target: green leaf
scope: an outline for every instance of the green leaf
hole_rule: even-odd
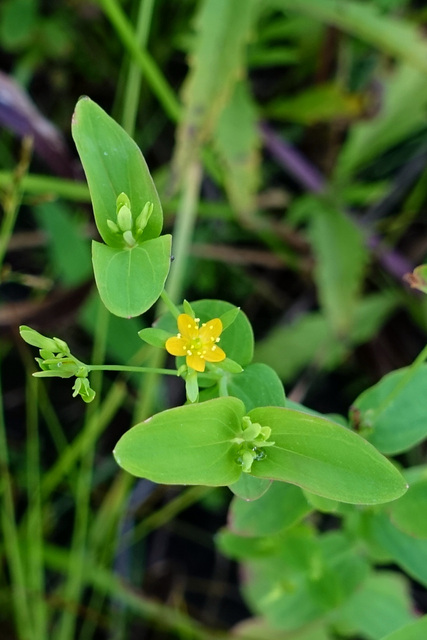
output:
[[[240,499],[246,501],[251,501],[259,499],[262,496],[268,491],[273,481],[262,478],[258,478],[243,472],[239,479],[233,484],[229,485],[229,489]]]
[[[377,384],[363,392],[355,401],[352,406],[352,418],[358,424],[364,436],[378,449],[385,454],[392,455],[406,451],[424,439],[427,434],[427,407],[425,403],[420,401],[424,394],[427,383],[427,365],[423,365],[412,374],[410,368],[405,368],[391,372],[382,378]]]
[[[266,477],[296,484],[313,493],[334,500],[357,504],[375,504],[393,500],[404,494],[407,487],[404,479],[394,466],[366,441],[344,427],[328,420],[289,409],[268,407],[255,409],[248,413],[251,421],[271,428],[270,440],[276,444],[265,450],[266,457],[253,463],[251,473],[258,477]]]
[[[393,525],[385,514],[376,514],[371,516],[368,522],[368,536],[373,542],[386,552],[390,560],[397,564],[407,573],[413,578],[425,586],[427,586],[427,540],[415,538],[399,530]]]
[[[390,505],[390,517],[397,528],[410,535],[420,538],[427,539],[427,478],[417,482],[411,483],[406,494]]]
[[[307,515],[312,510],[300,488],[286,483],[274,482],[266,493],[253,502],[248,502],[235,497],[232,501],[228,517],[228,526],[234,533],[244,536],[267,536],[279,533],[290,527]],[[248,475],[242,474],[242,478]]]
[[[164,411],[135,426],[122,436],[115,448],[114,455],[119,465],[131,474],[160,483],[173,484],[196,484],[212,486],[229,485],[238,480],[242,471],[236,460],[239,445],[231,441],[241,429],[241,419],[244,414],[243,404],[237,399],[228,397],[212,400],[204,403],[189,405]]]
[[[310,217],[310,236],[316,260],[314,275],[318,289],[320,301],[331,324],[334,334],[343,335],[349,334],[355,318],[357,300],[360,292],[368,256],[363,236],[360,230],[352,220],[344,213],[322,201],[313,199],[313,211]]]
[[[165,342],[171,335],[170,333],[161,329],[149,327],[141,330],[138,332],[138,336],[145,342],[153,346],[161,348],[165,348]]]
[[[128,318],[142,314],[153,305],[163,291],[164,285],[170,266],[171,236],[165,235],[142,244],[131,249],[118,249],[93,241],[92,246],[92,257],[96,283],[101,298],[104,304],[110,312],[118,316]]]
[[[230,395],[237,397],[244,403],[247,411],[259,406],[285,406],[285,395],[283,385],[274,370],[262,363],[255,363],[247,366],[242,373],[231,376],[227,386],[228,391]]]
[[[100,234],[107,245],[118,248],[123,246],[122,238],[114,233],[107,224],[107,220],[116,221],[116,200],[121,193],[125,193],[130,199],[132,214],[136,220],[147,202],[153,203],[154,209],[142,236],[143,241],[158,237],[162,229],[163,217],[160,201],[149,171],[141,152],[136,144],[124,130],[94,102],[87,97],[82,97],[77,104],[73,115],[72,130],[73,137],[84,168],[91,196],[96,224]]]
[[[421,640],[427,637],[427,615],[414,622],[413,622],[381,639],[383,640]]]
[[[334,621],[339,630],[343,628],[345,637],[352,636],[360,637],[376,640],[381,638],[406,624],[414,619],[415,615],[412,610],[409,582],[396,573],[383,571],[379,573],[372,573],[366,580],[351,596],[349,600],[341,606]]]

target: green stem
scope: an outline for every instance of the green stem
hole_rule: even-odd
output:
[[[13,489],[9,467],[8,448],[2,401],[1,384],[0,380],[0,495],[2,499],[1,520],[3,539],[11,582],[10,591],[14,610],[17,633],[19,640],[35,639],[29,613],[26,582],[21,550],[19,540],[13,497]]]
[[[168,309],[175,318],[177,319],[181,312],[178,308],[173,302],[166,290],[162,290],[164,291],[161,294],[161,298],[163,302]]]
[[[126,84],[124,99],[122,123],[124,128],[132,138],[134,134],[141,85],[142,75],[140,66],[131,61],[129,67],[128,76]],[[154,0],[140,0],[136,29],[135,39],[141,51],[146,49],[153,11]]]
[[[36,381],[29,374],[27,385],[27,475],[28,513],[26,525],[27,535],[26,549],[27,555],[28,588],[31,594],[30,605],[35,634],[39,640],[48,639],[48,629],[45,593],[45,584],[43,554],[43,524],[40,485],[40,459],[38,425],[38,401]]]
[[[198,210],[199,195],[202,176],[201,164],[195,160],[188,168],[184,176],[183,185],[183,190],[180,205],[177,212],[177,216],[173,232],[173,251],[175,259],[172,265],[170,275],[167,282],[166,291],[170,298],[174,301],[179,300],[182,294],[183,285],[187,261]]]
[[[126,372],[149,373],[155,373],[165,375],[172,375],[177,376],[177,371],[169,369],[161,368],[142,367],[127,365],[83,365],[90,371],[117,371]]]
[[[143,72],[153,92],[157,97],[166,112],[173,121],[178,121],[180,114],[180,106],[173,91],[167,82],[159,69],[149,54],[140,48],[132,28],[124,13],[116,0],[98,0],[98,3],[112,24],[123,44]]]
[[[86,183],[57,178],[41,175],[32,174],[23,176],[20,186],[23,192],[38,195],[44,195],[52,199],[53,195],[69,200],[81,202],[90,202],[90,196],[88,187]],[[13,179],[13,173],[9,171],[0,171],[0,187],[8,187]]]
[[[31,157],[32,143],[32,138],[24,138],[22,144],[22,151],[20,161],[12,175],[12,182],[9,192],[5,195],[3,205],[4,213],[0,229],[0,268],[3,263],[7,248],[11,238],[20,206],[22,197],[22,190],[21,183],[24,176],[27,172]]]

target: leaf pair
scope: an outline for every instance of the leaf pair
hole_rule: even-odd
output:
[[[89,98],[84,97],[77,104],[73,118],[72,133],[86,174],[92,201],[97,228],[105,244],[93,241],[92,256],[96,282],[103,303],[115,315],[126,317],[139,315],[151,307],[161,294],[170,267],[171,235],[160,236],[163,218],[160,201],[146,163],[137,145],[120,126]],[[132,247],[126,242],[122,234],[115,232],[118,199],[124,195],[129,204],[130,227],[137,225],[148,205],[150,215],[140,236]]]

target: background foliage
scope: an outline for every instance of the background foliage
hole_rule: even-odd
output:
[[[258,577],[245,588],[246,606],[239,597],[235,566],[214,548],[213,533],[224,524],[230,497],[226,490],[197,487],[177,490],[135,481],[117,468],[110,450],[130,425],[182,399],[180,382],[99,374],[95,384],[104,402],[86,407],[72,398],[66,380],[40,385],[32,377],[32,354],[17,338],[17,325],[29,324],[46,334],[61,335],[84,360],[154,364],[157,356],[136,334],[153,320],[150,314],[130,321],[110,315],[97,300],[90,261],[90,242],[96,238],[88,191],[71,138],[70,120],[79,95],[88,94],[132,134],[150,166],[164,208],[166,233],[176,229],[175,264],[169,285],[174,298],[219,298],[241,306],[255,326],[255,360],[274,367],[285,384],[288,397],[325,413],[346,413],[352,400],[384,375],[409,364],[424,346],[427,327],[426,300],[409,289],[401,277],[426,258],[427,44],[424,35],[427,11],[422,2],[403,0],[125,0],[69,1],[4,0],[0,7],[0,123],[0,190],[3,214],[0,230],[2,399],[0,452],[2,503],[0,614],[4,638],[208,638],[252,615],[257,612],[268,567],[248,541],[245,570]],[[371,513],[358,524],[386,570],[369,580],[334,623],[339,637],[378,639],[414,618],[414,610],[426,611],[425,541],[408,537],[424,533],[423,524],[399,537],[381,514]],[[290,568],[289,581],[300,575],[308,557],[322,559],[338,548],[345,590],[350,588],[346,575],[363,575],[364,565],[346,565],[346,549],[328,505],[317,504],[320,530],[330,533],[320,543],[300,524],[301,561]],[[425,446],[415,433],[425,417],[422,404],[425,372],[422,368],[406,404],[419,406],[412,451],[406,455],[411,465],[425,465]],[[268,535],[272,550],[282,532],[264,522],[254,501],[250,536]],[[371,602],[385,603],[392,623],[387,629],[359,616]],[[219,549],[240,561],[232,531],[219,536]],[[265,639],[266,629],[251,623],[235,633]],[[294,521],[298,521],[307,511],[306,499],[295,498]],[[406,522],[411,500],[393,512],[394,521]],[[323,628],[312,627],[307,638],[331,638]],[[420,474],[413,489],[424,499],[425,480]],[[284,612],[271,609],[269,618],[280,626]],[[291,625],[276,638],[295,638]],[[333,598],[339,603],[344,586],[337,583]],[[284,551],[278,551],[277,562],[288,566]],[[412,580],[390,567],[391,558]],[[403,451],[398,436],[392,452]]]

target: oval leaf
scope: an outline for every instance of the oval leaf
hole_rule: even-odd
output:
[[[129,197],[133,216],[137,218],[147,201],[152,202],[154,206],[153,210],[143,234],[143,241],[158,237],[162,229],[163,217],[161,204],[149,171],[140,149],[128,134],[100,107],[87,97],[82,97],[76,105],[72,123],[72,133],[87,179],[92,201],[95,219],[100,235],[109,247],[123,247],[122,239],[108,228],[107,220],[116,221],[116,199],[123,192]]]
[[[146,478],[155,482],[169,484],[196,484],[212,486],[224,486],[236,482],[242,471],[236,461],[238,444],[231,442],[241,427],[241,419],[244,414],[244,405],[237,399],[228,397],[167,410],[130,429],[118,442],[114,451],[114,456],[121,467],[136,476]]]
[[[170,267],[171,235],[165,235],[142,244],[131,249],[118,249],[93,241],[92,246],[92,258],[96,283],[101,299],[109,311],[117,316],[129,318],[141,314],[151,307],[161,294]]]
[[[266,458],[253,463],[251,473],[258,477],[266,477],[296,484],[311,492],[330,499],[356,504],[374,504],[394,500],[405,493],[407,486],[404,479],[394,466],[371,445],[359,436],[334,422],[289,409],[269,407],[254,409],[248,413],[252,421],[271,428],[271,440],[276,444],[265,449]]]
[[[424,396],[427,383],[427,365],[423,366],[412,372],[410,368],[403,368],[386,375],[375,385],[363,392],[354,403],[352,409],[357,411],[357,420],[362,430],[367,426],[365,437],[377,448],[383,453],[393,455],[408,450],[427,436],[427,405],[419,400]]]

